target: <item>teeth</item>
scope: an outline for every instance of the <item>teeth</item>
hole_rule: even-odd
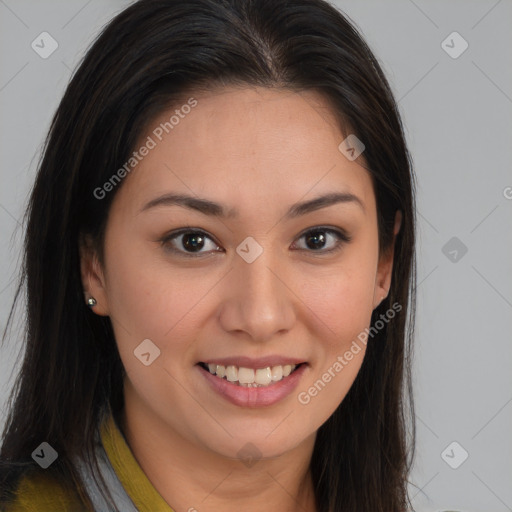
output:
[[[215,364],[216,368],[215,372],[212,372],[212,370],[209,371],[212,373],[214,373],[221,378],[223,378],[225,375],[226,370],[224,366],[220,365],[216,365]]]
[[[281,366],[274,366],[271,371],[272,381],[276,382],[277,381],[281,380],[283,377],[283,367]]]
[[[238,371],[237,367],[231,365],[226,367],[226,377],[228,381],[232,382],[236,382],[238,379]]]
[[[261,369],[257,369],[255,373],[255,377],[254,382],[257,384],[263,385],[265,386],[269,384],[272,380],[271,369],[268,367]]]
[[[238,382],[239,385],[245,387],[258,387],[267,386],[272,383],[277,382],[290,375],[296,367],[296,365],[280,365],[257,369],[242,367],[237,367],[233,365],[225,366],[208,363],[208,368],[210,373],[220,378],[224,378],[233,383]]]
[[[255,371],[252,369],[241,367],[238,370],[238,380],[240,384],[251,384],[254,382],[255,376]]]

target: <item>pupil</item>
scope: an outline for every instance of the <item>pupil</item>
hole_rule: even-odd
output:
[[[307,243],[309,248],[309,241],[312,239],[316,240],[313,242],[314,246],[311,248],[319,248],[314,244],[317,244],[319,240],[321,243],[325,243],[325,237],[323,233],[321,232],[313,232],[316,234],[310,235],[307,239]]]
[[[183,239],[183,244],[185,248],[194,250],[201,249],[203,243],[203,238],[201,234],[194,234],[190,235],[185,235]],[[195,244],[197,243],[198,245]]]

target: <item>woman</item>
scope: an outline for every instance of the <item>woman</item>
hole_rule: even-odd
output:
[[[410,377],[410,347],[414,316],[414,179],[397,108],[380,66],[358,33],[340,13],[322,0],[271,1],[267,0],[139,0],[113,19],[89,50],[70,83],[53,120],[28,209],[24,273],[20,286],[27,286],[26,352],[3,437],[1,491],[5,510],[146,510],[151,511],[276,510],[397,512],[408,509],[407,480],[414,447]]]

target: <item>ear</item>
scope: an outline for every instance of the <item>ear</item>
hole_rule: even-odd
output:
[[[84,299],[85,305],[89,298],[93,297],[96,301],[96,305],[90,310],[101,316],[108,316],[109,312],[105,278],[103,270],[98,258],[95,246],[90,236],[81,234],[79,240],[80,265],[81,271],[81,279],[85,295]]]
[[[391,245],[384,253],[380,255],[379,260],[375,285],[374,292],[374,309],[387,297],[391,283],[391,279],[394,259],[394,252],[396,236],[400,229],[402,221],[402,214],[400,210],[397,210],[395,217],[393,239]]]

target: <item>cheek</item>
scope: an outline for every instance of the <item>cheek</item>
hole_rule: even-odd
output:
[[[141,266],[131,273],[127,273],[123,262],[115,272],[119,275],[113,276],[117,283],[112,285],[109,294],[109,304],[112,314],[113,320],[123,325],[134,341],[149,338],[159,344],[170,337],[174,338],[190,320],[189,314],[204,293],[204,281],[200,286],[195,286],[189,281],[184,281],[180,279],[179,273],[174,272],[171,278],[167,278],[165,274],[150,268]],[[123,337],[126,333],[120,332]]]
[[[136,241],[130,242],[130,237],[118,238],[106,245],[105,259],[108,270],[107,281],[109,315],[113,324],[120,351],[125,347],[132,350],[143,340],[147,338],[154,340],[158,346],[157,339],[161,338],[161,333],[172,328],[174,313],[179,314],[180,297],[179,291],[174,289],[171,281],[164,278],[161,270],[151,260],[141,244]]]
[[[371,306],[372,296],[368,278],[365,282],[358,278],[346,279],[341,276],[338,282],[331,282],[330,286],[325,286],[316,300],[314,314],[321,319],[326,326],[321,331],[325,334],[316,336],[317,344],[314,354],[310,377],[300,391],[306,394],[305,401],[299,399],[299,403],[306,404],[314,399],[315,405],[311,408],[319,418],[326,420],[344,398],[357,376],[366,352],[366,344],[362,342],[362,334],[369,325],[372,311]]]
[[[310,375],[298,391],[297,401],[314,423],[313,427],[317,428],[331,415],[343,400],[356,378],[362,364],[366,350],[365,338],[366,330],[370,325],[372,312],[376,262],[376,249],[368,245],[366,250],[353,251],[331,275],[317,275],[316,284],[313,288],[311,279],[304,281],[303,290],[304,302],[310,306],[313,316],[320,320],[316,338],[317,343]]]
[[[373,298],[374,294],[376,258],[371,256],[372,251],[365,253],[354,253],[337,267],[332,267],[328,272],[319,274],[312,280],[310,271],[306,280],[303,276],[302,298],[316,316],[323,323],[327,337],[323,338],[334,348],[340,348],[367,327],[370,321],[373,308]]]
[[[140,363],[133,356],[134,349],[145,339],[149,339],[162,351],[158,363],[170,368],[179,366],[179,360],[189,359],[188,352],[193,350],[193,346],[190,342],[194,337],[194,332],[203,324],[205,312],[202,304],[225,273],[211,271],[206,273],[197,268],[179,268],[165,259],[165,255],[155,257],[155,248],[144,242],[137,247],[137,243],[124,244],[118,239],[116,245],[112,245],[107,256],[109,268],[108,281],[108,302],[117,342],[123,363],[129,367]]]
[[[320,287],[309,290],[305,302],[312,305],[311,309],[323,322],[333,335],[338,334],[344,339],[343,333],[350,333],[352,327],[365,324],[371,316],[372,284],[370,279],[363,280],[353,276],[338,275],[331,278]]]
[[[200,303],[201,299],[214,284],[188,270],[179,270],[163,263],[140,258],[136,251],[129,253],[119,246],[109,256],[118,263],[110,267],[108,301],[116,340],[120,356],[132,389],[131,399],[142,400],[139,405],[149,406],[156,409],[177,407],[181,400],[185,400],[179,382],[182,378],[186,362],[192,359],[189,354],[193,348],[194,331],[201,322],[198,316],[201,312]],[[143,341],[149,339],[160,351],[158,357],[147,367],[134,354]]]
[[[327,325],[322,331],[324,335],[316,335],[317,346],[313,354],[313,362],[309,376],[297,390],[296,399],[302,417],[309,417],[308,426],[309,430],[317,430],[334,412],[347,395],[359,372],[366,352],[366,346],[361,335],[370,324],[371,316],[371,291],[369,286],[361,287],[361,281],[356,282],[342,280],[338,286],[331,285],[318,296],[314,312]],[[296,424],[294,428],[299,432],[303,425]]]

